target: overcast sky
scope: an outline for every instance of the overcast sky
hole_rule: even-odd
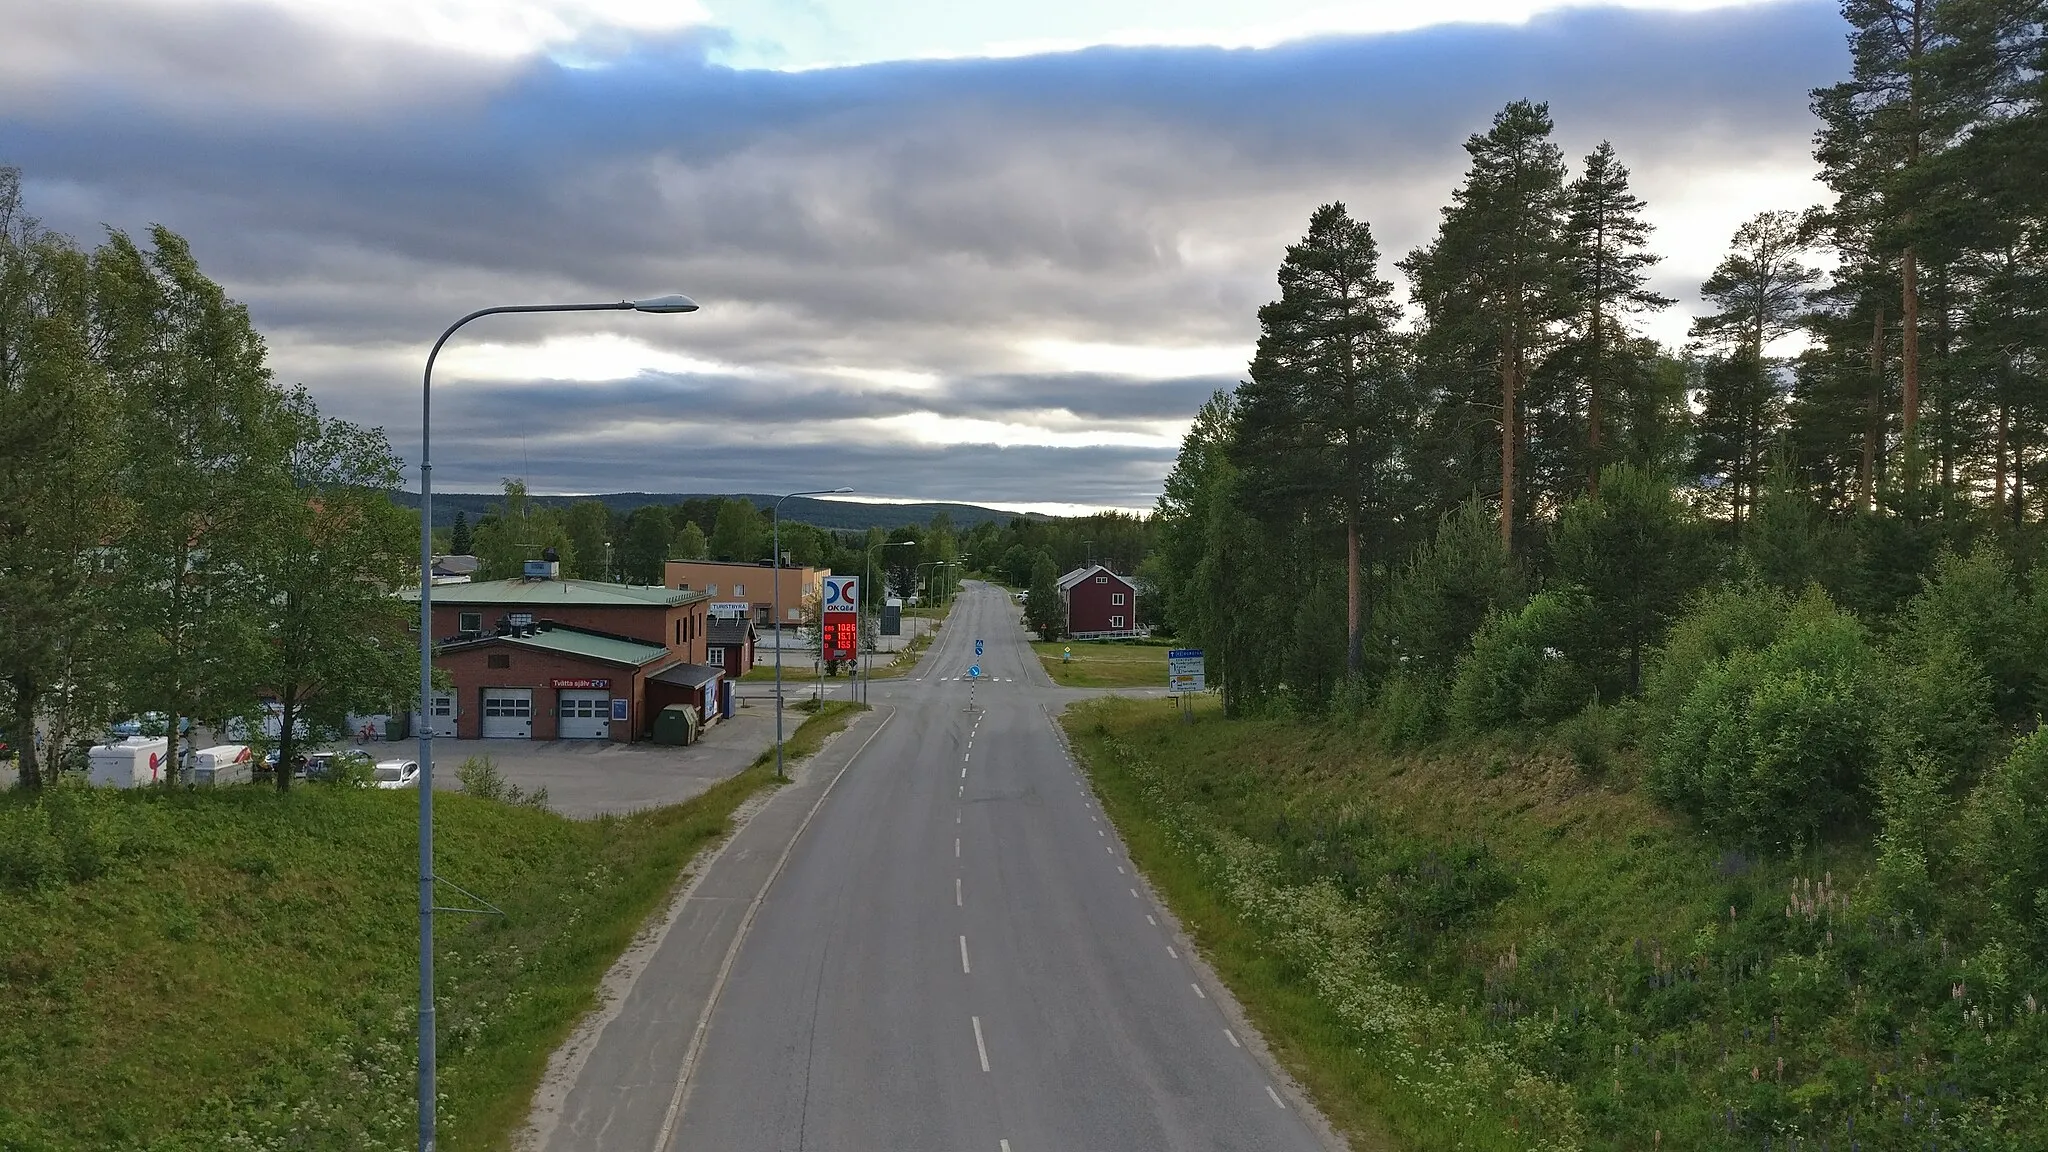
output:
[[[1843,26],[1829,2],[1564,8],[1519,0],[1042,0],[1031,5],[907,0],[0,0],[0,164],[21,167],[31,211],[82,240],[160,222],[189,237],[205,267],[253,310],[281,380],[306,382],[328,413],[385,427],[409,461],[418,455],[418,369],[430,342],[452,318],[485,305],[689,292],[699,314],[489,318],[464,330],[436,371],[436,486],[477,491],[522,474],[536,491],[768,491],[848,485],[877,498],[962,500],[1018,508],[1150,507],[1195,405],[1240,378],[1283,251],[1319,203],[1339,199],[1372,224],[1389,262],[1426,240],[1466,161],[1461,143],[1509,99],[1548,100],[1571,160],[1612,139],[1657,224],[1658,287],[1681,303],[1646,329],[1676,343],[1729,233],[1754,212],[1816,204],[1806,91],[1846,72]]]

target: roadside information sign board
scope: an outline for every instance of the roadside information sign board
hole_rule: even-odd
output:
[[[1167,654],[1169,690],[1174,693],[1199,693],[1206,690],[1203,649],[1171,649]]]

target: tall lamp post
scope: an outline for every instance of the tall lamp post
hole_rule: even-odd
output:
[[[495,314],[629,310],[658,314],[694,313],[700,307],[687,296],[676,294],[644,299],[599,303],[487,307],[467,314],[448,327],[435,342],[425,363],[422,398],[421,497],[420,671],[419,706],[422,723],[418,741],[419,904],[418,1143],[419,1152],[432,1152],[436,1135],[436,1063],[433,985],[433,918],[434,912],[431,681],[433,642],[431,616],[433,533],[430,445],[431,377],[439,351],[454,333],[472,320]]]
[[[853,489],[844,486],[827,490],[810,490],[788,493],[778,498],[773,506],[772,519],[772,564],[773,568],[776,653],[775,658],[776,775],[778,780],[785,779],[784,764],[782,651],[783,612],[780,603],[780,588],[779,509],[782,502],[791,497],[851,493]]]
[[[907,540],[879,543],[867,549],[866,580],[871,582],[876,550],[889,547],[904,547],[912,545],[916,542]],[[866,703],[868,699],[868,691],[871,684],[871,661],[863,661],[861,669],[862,675],[862,702]],[[864,585],[863,602],[866,597],[869,585]]]

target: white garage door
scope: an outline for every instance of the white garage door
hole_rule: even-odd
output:
[[[530,738],[532,734],[532,689],[486,688],[483,692],[483,714],[480,734],[485,738]]]
[[[610,735],[610,695],[608,690],[579,690],[563,689],[558,692],[558,739],[608,739]]]

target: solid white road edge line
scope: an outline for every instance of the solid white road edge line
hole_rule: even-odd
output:
[[[980,1020],[978,1016],[972,1016],[971,1018],[981,1069],[985,1074],[990,1071]]]
[[[711,1019],[738,952],[765,897],[790,857],[794,847],[839,781],[897,713],[891,711],[827,784],[786,845],[772,870],[751,902],[722,961],[712,987],[697,1021],[678,1073],[677,1081],[654,1146],[654,1152],[666,1152],[684,1105],[694,1067],[701,1053]]]

